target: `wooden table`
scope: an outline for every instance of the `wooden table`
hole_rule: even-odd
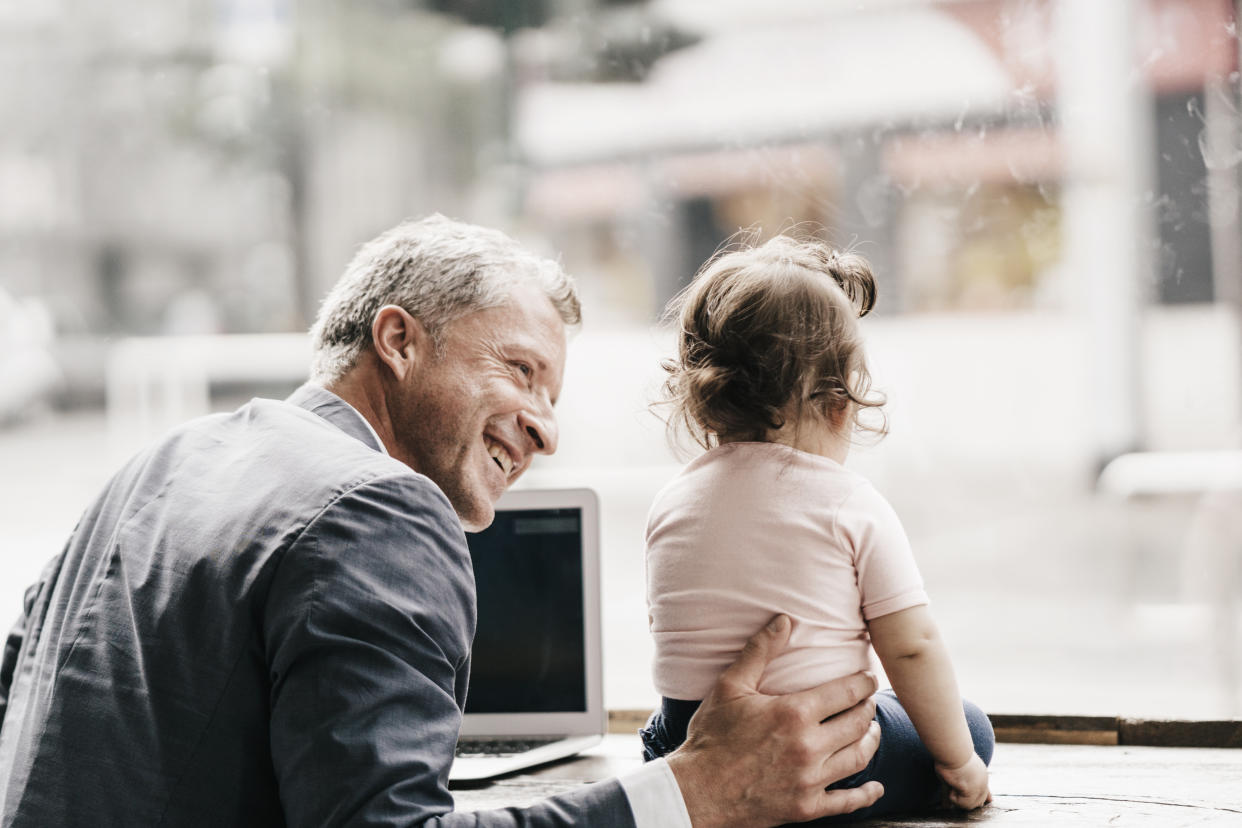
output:
[[[950,826],[969,824],[1055,828],[1062,826],[1142,826],[1146,828],[1177,828],[1181,826],[1242,826],[1242,749],[1019,744],[998,743],[992,767],[993,804],[969,815],[958,814],[864,822],[859,825]],[[521,805],[638,767],[640,763],[638,736],[613,734],[598,747],[577,758],[472,787],[453,786],[458,809],[469,810]]]

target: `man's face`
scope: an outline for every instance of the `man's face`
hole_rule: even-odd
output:
[[[398,404],[392,407],[393,422],[404,460],[419,472],[428,476],[445,492],[466,529],[476,532],[492,523],[496,499],[529,467],[535,453],[552,454],[557,448],[558,431],[553,408],[561,390],[566,352],[566,329],[554,306],[537,286],[522,283],[513,290],[506,305],[469,314],[447,325],[441,332],[443,356],[426,355],[400,388]]]

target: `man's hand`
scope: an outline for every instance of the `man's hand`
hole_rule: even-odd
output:
[[[879,746],[879,728],[873,721],[875,705],[871,697],[877,688],[875,677],[861,672],[805,691],[781,696],[761,695],[756,689],[766,666],[787,644],[791,626],[788,616],[780,615],[750,639],[739,658],[723,673],[690,722],[686,742],[668,757],[695,828],[767,826],[850,812],[874,803],[884,792],[879,782],[869,782],[859,788],[828,791],[824,788],[863,769]]]

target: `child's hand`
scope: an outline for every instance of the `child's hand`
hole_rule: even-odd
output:
[[[948,787],[948,799],[952,805],[963,810],[972,810],[992,801],[988,783],[988,769],[976,753],[964,764],[956,768],[949,768],[938,763],[935,766],[936,772]]]

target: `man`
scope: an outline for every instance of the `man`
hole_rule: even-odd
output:
[[[63,551],[30,591],[0,668],[0,812],[3,825],[592,825],[762,825],[852,810],[878,799],[879,786],[827,792],[824,787],[861,769],[876,749],[871,676],[857,675],[792,697],[764,697],[754,692],[764,666],[787,640],[789,624],[782,616],[758,634],[702,707],[683,749],[621,780],[610,780],[522,809],[457,815],[446,782],[464,703],[475,618],[473,578],[463,530],[490,524],[495,501],[539,453],[554,453],[558,436],[553,407],[560,392],[568,328],[579,323],[579,306],[572,284],[555,263],[535,258],[502,234],[435,217],[396,228],[363,247],[326,300],[314,328],[313,380],[284,402],[255,400],[231,414],[206,417],[179,428],[125,466],[87,510]]]

